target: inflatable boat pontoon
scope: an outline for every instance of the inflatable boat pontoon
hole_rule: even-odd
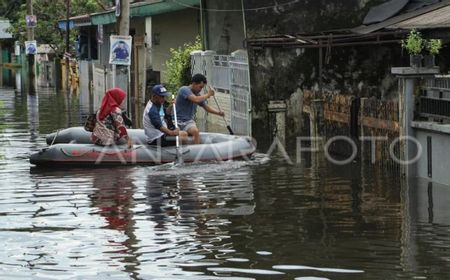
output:
[[[91,144],[90,137],[91,133],[86,131],[81,127],[73,127],[56,132],[51,134],[46,137],[47,142],[50,146],[30,156],[30,163],[38,166],[47,165],[59,166],[114,165],[149,165],[173,162],[177,160],[177,155],[181,157],[184,162],[223,161],[226,160],[246,158],[253,154],[256,149],[255,145],[250,137],[237,136],[214,133],[201,133],[201,144],[197,145],[182,145],[178,152],[176,147],[163,147],[151,146],[146,144],[146,137],[143,130],[137,129],[129,129],[128,132],[135,144],[132,149],[128,149],[126,145],[121,145],[105,147]]]

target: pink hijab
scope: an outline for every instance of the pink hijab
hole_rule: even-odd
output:
[[[113,88],[108,90],[102,100],[102,103],[99,110],[99,115],[98,117],[101,121],[105,119],[114,109],[119,107],[122,103],[125,98],[126,98],[126,94],[122,89],[118,88]]]

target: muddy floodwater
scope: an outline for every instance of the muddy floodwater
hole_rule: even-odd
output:
[[[304,155],[300,163],[289,165],[282,157],[265,155],[260,150],[252,161],[232,161],[220,163],[105,168],[39,169],[30,166],[29,155],[46,146],[44,135],[67,126],[79,126],[89,110],[81,97],[73,96],[70,100],[50,89],[39,89],[38,98],[16,93],[10,89],[0,89],[0,238],[2,246],[0,253],[0,279],[290,279],[450,279],[450,188],[415,180],[405,181],[397,175],[354,163],[344,166],[335,166],[319,156]]]

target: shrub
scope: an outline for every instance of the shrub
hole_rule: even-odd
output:
[[[438,39],[430,39],[427,43],[426,47],[428,51],[431,55],[435,55],[439,53],[439,52],[442,47],[442,40]]]
[[[421,33],[414,29],[412,30],[411,30],[406,39],[402,41],[402,47],[407,50],[410,55],[419,55],[422,51],[424,47],[425,43],[423,38],[422,37]]]
[[[173,93],[176,93],[181,86],[190,84],[191,80],[191,60],[190,53],[197,50],[202,50],[202,44],[201,40],[198,35],[194,43],[187,43],[177,49],[170,48],[171,58],[166,62],[167,72],[167,83],[166,85],[167,89]]]

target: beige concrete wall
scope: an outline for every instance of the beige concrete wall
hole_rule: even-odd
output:
[[[200,34],[200,26],[198,9],[186,9],[185,10],[154,16],[152,18],[152,57],[153,71],[161,71],[161,82],[165,82],[166,74],[166,68],[165,66],[166,62],[170,57],[170,48],[177,48],[188,42],[194,42],[196,37]]]
[[[206,9],[207,13],[206,17],[207,39],[207,47],[209,50],[213,50],[220,54],[224,54],[228,55],[237,50],[243,48],[243,43],[245,39],[245,32],[242,12],[237,12],[241,10],[242,6],[241,0],[208,0],[206,3]]]
[[[223,118],[219,116],[211,114],[207,114],[207,122],[205,128],[205,113],[202,108],[198,107],[197,112],[196,118],[197,126],[203,131],[224,133],[227,134],[228,132],[225,122]],[[231,123],[231,110],[230,105],[231,103],[230,94],[226,93],[218,92],[216,94],[216,98],[221,110],[225,113],[225,118],[229,126]],[[217,105],[213,97],[208,100],[208,105],[218,110]]]

